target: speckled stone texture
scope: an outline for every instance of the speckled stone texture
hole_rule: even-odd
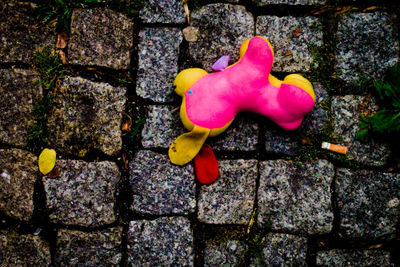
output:
[[[0,142],[17,146],[26,146],[28,142],[28,136],[30,127],[35,124],[32,114],[36,101],[40,100],[43,93],[38,81],[39,77],[30,70],[14,69],[12,70],[0,70],[0,112],[1,116],[0,125]]]
[[[253,3],[258,5],[259,6],[265,6],[271,4],[278,4],[297,5],[322,5],[327,3],[327,0],[252,0]]]
[[[13,62],[17,62],[32,63],[34,52],[41,47],[47,45],[55,44],[56,39],[55,28],[48,24],[41,23],[34,14],[32,5],[28,2],[21,2],[14,0],[0,0],[0,63]]]
[[[268,226],[275,230],[311,234],[323,234],[328,233],[332,230],[333,216],[331,205],[330,185],[334,176],[334,168],[332,164],[325,160],[319,160],[297,164],[293,162],[282,160],[273,160],[260,163],[260,185],[258,191],[258,223],[262,226]]]
[[[101,162],[86,162],[78,160],[56,160],[56,167],[59,171],[59,176],[55,178],[51,178],[47,176],[43,177],[43,182],[46,195],[46,207],[49,212],[49,218],[51,222],[67,225],[75,225],[89,227],[94,227],[112,223],[117,219],[114,211],[115,203],[115,193],[117,184],[120,178],[120,173],[116,164],[112,162],[105,161]]]
[[[333,121],[333,132],[339,137],[342,144],[348,147],[347,156],[349,160],[353,160],[364,165],[379,166],[384,165],[387,161],[390,155],[390,149],[386,144],[378,143],[362,143],[355,138],[359,129],[360,113],[364,113],[371,114],[378,109],[373,99],[369,99],[362,96],[347,95],[345,96],[340,96],[332,97],[332,106],[331,106]]]
[[[99,231],[89,232],[90,233],[73,230],[62,229],[58,230],[55,253],[55,262],[57,266],[116,266],[121,264],[122,254],[121,244],[122,242],[122,227],[115,227]]]
[[[262,254],[262,258],[254,259],[251,260],[252,263],[251,266],[307,266],[306,262],[307,244],[307,238],[288,234],[271,233],[266,236],[263,247]]]
[[[0,233],[0,266],[50,266],[51,262],[50,247],[48,243],[43,240],[38,236],[28,234],[20,235],[13,232],[9,232],[2,230]]]
[[[239,48],[243,41],[254,36],[254,19],[251,13],[247,11],[244,6],[218,3],[219,4],[210,4],[205,6],[198,10],[193,11],[191,25],[199,28],[200,34],[197,42],[189,42],[189,50],[190,54],[197,62],[201,63],[207,71],[212,71],[211,67],[222,55],[230,55],[230,63],[237,61],[239,57]]]
[[[337,172],[336,186],[338,206],[340,213],[340,219],[339,234],[343,237],[378,238],[394,238],[396,231],[396,225],[398,224],[400,212],[400,174],[375,172],[371,171],[355,171],[348,169],[338,169]]]
[[[315,83],[313,85],[316,98],[316,102],[312,111],[304,116],[304,120],[298,129],[293,131],[286,131],[275,124],[272,127],[272,122],[266,126],[265,135],[265,148],[268,153],[281,154],[293,156],[296,154],[298,138],[301,136],[309,138],[313,138],[323,133],[329,124],[328,109],[327,103],[329,95],[323,84]]]
[[[317,253],[317,265],[320,266],[379,266],[383,267],[394,266],[390,261],[390,253],[385,251],[377,250],[353,250],[336,249],[332,250],[326,251],[321,251]]]
[[[388,14],[380,12],[374,13],[350,13],[340,16],[338,25],[336,51],[336,63],[335,68],[337,76],[349,84],[356,83],[364,80],[380,78],[386,69],[393,65],[398,61],[399,51],[399,44],[397,30],[392,19]]]
[[[129,228],[127,235],[128,249],[128,263],[132,266],[193,266],[193,236],[189,220],[183,217],[163,217],[151,221],[146,220],[130,221]]]
[[[274,62],[272,71],[285,72],[304,72],[310,70],[310,66],[313,58],[310,50],[311,48],[315,49],[323,45],[323,33],[321,28],[321,24],[318,18],[314,17],[288,17],[266,16],[257,17],[256,30],[256,34],[264,36],[270,41],[274,51]]]
[[[142,19],[144,23],[186,23],[186,17],[182,1],[178,0],[165,0],[161,1],[157,0],[148,0],[143,8],[140,10],[139,15],[140,19]]]
[[[193,168],[190,164],[183,167],[171,164],[168,156],[149,151],[141,150],[136,155],[133,160],[129,165],[130,173],[130,180],[133,196],[133,200],[131,208],[133,211],[142,214],[164,215],[167,214],[187,214],[195,212],[196,202],[195,196],[196,186]]]
[[[118,69],[127,69],[130,65],[130,55],[133,44],[133,21],[121,13],[117,13],[107,8],[95,8],[93,9],[77,9],[73,11],[71,22],[71,35],[68,49],[68,58],[71,64],[88,65],[93,65]]]
[[[183,39],[183,38],[180,28],[160,28],[145,28],[140,31],[139,36],[138,54],[139,58],[137,77],[137,85],[136,92],[140,97],[157,102],[171,102],[178,97],[174,92],[173,82],[175,77],[178,73],[178,58],[179,46]]]
[[[108,155],[116,155],[120,153],[122,146],[121,132],[120,127],[126,99],[126,90],[120,87],[114,87],[106,83],[93,82],[79,77],[66,77],[61,86],[65,94],[59,94],[54,98],[47,125],[49,134],[49,141],[57,150],[79,156],[84,156],[90,151],[99,150]]]
[[[146,122],[142,131],[142,144],[144,148],[158,148],[156,147],[168,148],[177,137],[188,131],[184,128],[179,116],[179,109],[173,106],[161,106],[155,105],[149,107],[149,111],[147,117]],[[255,151],[258,141],[258,132],[259,128],[254,119],[254,114],[239,114],[233,123],[226,132],[217,137],[207,139],[207,143],[211,145],[214,150],[241,151]]]
[[[200,189],[200,193],[198,199],[198,219],[202,222],[213,224],[246,224],[249,222],[253,209],[255,198],[257,171],[257,160],[218,160],[219,170],[219,177],[215,182],[209,185],[203,185]]]
[[[244,264],[245,260],[245,243],[237,240],[227,240],[229,241],[218,244],[215,244],[211,242],[207,242],[204,254],[204,266],[240,266]]]
[[[36,179],[38,170],[37,163],[37,157],[32,153],[18,149],[0,149],[0,210],[10,217],[25,221],[29,221],[33,213],[34,207],[33,202],[34,186]]]

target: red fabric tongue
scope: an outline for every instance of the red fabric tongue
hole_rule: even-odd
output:
[[[195,169],[196,176],[198,181],[203,184],[209,184],[213,182],[217,179],[218,175],[218,164],[215,156],[210,146],[206,144],[204,144],[200,151],[196,156],[194,159]]]

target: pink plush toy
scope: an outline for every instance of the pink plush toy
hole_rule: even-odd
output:
[[[170,148],[169,155],[171,162],[179,165],[183,165],[191,161],[198,153],[202,147],[207,137],[217,135],[223,132],[232,122],[237,113],[243,111],[250,111],[264,115],[285,129],[290,130],[297,128],[301,123],[305,114],[313,109],[315,98],[313,88],[310,82],[298,74],[287,75],[282,82],[270,74],[274,57],[273,50],[269,42],[263,37],[258,36],[245,41],[240,48],[240,58],[238,62],[218,72],[209,74],[204,70],[196,68],[184,70],[178,74],[174,82],[176,86],[176,93],[183,97],[180,113],[183,124],[190,132],[182,135],[176,139]]]

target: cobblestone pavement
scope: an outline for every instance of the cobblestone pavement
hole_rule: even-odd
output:
[[[190,1],[191,25],[198,28],[197,41],[187,41],[182,32],[187,23],[182,0],[148,0],[139,13],[128,17],[122,9],[117,10],[107,1],[72,10],[66,65],[59,85],[61,89],[38,119],[36,115],[42,99],[53,94],[41,86],[40,77],[33,65],[34,51],[57,42],[55,23],[42,24],[35,15],[33,3],[11,0],[0,0],[0,266],[106,266],[110,265],[131,266],[400,266],[400,172],[396,164],[399,153],[384,143],[362,143],[355,139],[361,112],[370,114],[377,110],[378,104],[363,86],[368,78],[380,79],[386,69],[399,61],[399,5],[396,1],[270,0]],[[301,72],[314,82],[317,103],[300,128],[291,132],[285,132],[266,119],[250,113],[240,114],[226,133],[208,141],[216,152],[221,176],[211,186],[196,183],[192,163],[182,167],[171,165],[167,155],[168,147],[174,139],[185,131],[179,119],[179,100],[173,91],[173,80],[178,71],[190,67],[204,67],[207,71],[219,56],[229,54],[232,62],[238,59],[238,48],[242,41],[255,35],[264,35],[271,41],[275,52],[274,74],[281,78],[292,72]],[[37,159],[43,144],[57,150],[56,174],[44,176],[39,173]],[[335,141],[350,148],[347,157],[324,151],[320,148],[322,141]],[[31,142],[32,127],[39,124],[44,139],[41,145]],[[122,126],[132,118],[131,132]]]

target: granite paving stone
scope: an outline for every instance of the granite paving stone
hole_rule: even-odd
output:
[[[186,217],[163,217],[153,220],[145,220],[131,221],[129,225],[129,229],[127,233],[128,251],[128,264],[132,266],[193,266],[193,234],[191,229],[190,222]]]
[[[180,28],[170,28],[158,27],[156,28],[145,28],[140,31],[139,36],[138,55],[139,59],[137,77],[137,86],[136,91],[139,96],[146,99],[149,99],[155,102],[171,102],[178,98],[174,91],[173,82],[178,72],[178,59],[179,47],[183,39],[183,38]]]
[[[333,120],[333,133],[340,137],[341,144],[348,147],[347,158],[349,159],[365,165],[378,166],[384,165],[387,161],[390,155],[390,149],[387,144],[379,143],[362,143],[356,139],[356,135],[359,129],[360,113],[373,114],[378,108],[373,99],[369,99],[363,96],[345,95],[347,96],[338,96],[332,97],[332,103],[331,107]]]
[[[139,15],[140,19],[142,19],[144,23],[186,23],[186,17],[182,1],[178,0],[166,0],[162,1],[154,0],[148,0],[143,8],[140,10]]]
[[[244,242],[237,240],[228,240],[227,242],[219,243],[221,244],[216,244],[212,242],[207,242],[204,253],[204,266],[239,266],[244,263],[245,259],[245,246]]]
[[[252,0],[253,3],[258,5],[259,6],[264,6],[272,4],[278,4],[297,5],[313,5],[313,6],[317,5],[321,5],[326,4],[328,0]]]
[[[122,235],[123,227],[114,227],[103,230],[92,232],[84,232],[76,230],[59,229],[57,235],[55,254],[55,262],[57,266],[117,266],[121,264],[122,254]]]
[[[24,221],[29,221],[33,213],[34,207],[33,198],[34,190],[34,186],[36,179],[38,170],[37,163],[37,157],[32,153],[18,149],[0,149],[0,210],[10,217]]]
[[[131,208],[133,211],[142,214],[162,215],[171,214],[188,214],[195,212],[196,202],[195,196],[196,186],[193,168],[190,164],[185,166],[172,165],[167,155],[164,155],[149,151],[141,150],[136,155],[133,160],[129,165],[130,175],[130,180],[133,200]]]
[[[198,199],[198,219],[202,222],[213,224],[246,224],[249,222],[253,209],[256,191],[257,165],[257,160],[218,160],[219,174],[218,179],[213,183],[209,185],[203,185],[200,189],[200,193]]]
[[[258,222],[260,226],[267,226],[274,230],[283,231],[289,231],[293,233],[312,234],[325,234],[330,232],[332,228],[333,218],[330,189],[331,183],[334,176],[334,168],[332,164],[325,160],[317,160],[310,162],[304,162],[297,164],[291,161],[279,160],[261,161],[260,168],[260,185],[258,191]]]
[[[396,232],[396,225],[398,225],[400,212],[400,174],[378,172],[362,170],[337,169],[337,180],[335,181],[337,194],[338,207],[340,211],[340,220],[339,233],[342,237],[373,238],[389,239],[394,237]]]
[[[42,95],[42,89],[39,83],[39,77],[33,72],[29,70],[15,69],[7,70],[3,68],[0,72],[0,112],[1,116],[0,125],[0,142],[11,145],[23,147],[28,144],[29,129],[36,123],[32,115],[36,102],[40,100]]]
[[[254,19],[251,13],[247,11],[244,6],[238,5],[217,3],[207,5],[198,10],[193,11],[191,26],[198,27],[200,33],[197,42],[189,42],[189,52],[193,59],[202,65],[207,71],[211,71],[211,67],[222,55],[230,55],[230,63],[237,61],[239,57],[239,48],[243,41],[254,36]]]
[[[0,266],[51,266],[51,262],[50,245],[39,236],[35,236],[30,234],[18,234],[14,232],[10,232],[3,230],[0,233]]]
[[[32,4],[26,1],[24,2],[13,0],[0,0],[0,63],[17,62],[32,63],[34,56],[34,52],[41,47],[48,45],[55,44],[56,40],[55,27],[48,23],[46,24],[37,19]]]
[[[349,13],[340,16],[337,33],[336,54],[336,63],[335,68],[337,76],[348,84],[355,84],[370,79],[377,79],[381,78],[386,69],[393,65],[398,61],[399,53],[399,46],[398,33],[397,29],[394,25],[394,21],[388,13],[380,12],[373,13]]]
[[[116,155],[120,153],[122,147],[121,130],[120,130],[123,110],[124,111],[126,99],[126,89],[119,87],[114,87],[106,83],[99,82],[95,82],[79,77],[66,77],[63,81],[61,85],[64,94],[58,94],[53,100],[52,108],[50,112],[47,124],[49,135],[49,140],[53,147],[60,151],[83,157],[89,152],[99,150],[108,155]]]
[[[390,253],[386,251],[378,250],[352,250],[336,249],[326,251],[321,251],[317,253],[317,265],[320,266],[379,266],[383,267],[394,266],[390,261]]]
[[[115,195],[117,184],[121,177],[118,167],[115,163],[107,161],[97,162],[86,162],[79,160],[56,160],[56,167],[59,173],[58,177],[54,178],[47,176],[42,177],[46,196],[46,207],[49,212],[49,218],[51,222],[67,225],[74,225],[88,227],[95,227],[113,223],[116,219],[115,208]]]
[[[94,8],[92,9],[75,9],[72,14],[71,23],[71,35],[68,48],[68,59],[70,63],[82,65],[93,65],[117,69],[127,69],[130,65],[130,55],[133,45],[133,21],[121,13],[117,13],[108,8]]]
[[[285,72],[302,72],[309,71],[313,58],[310,48],[315,49],[323,45],[323,38],[322,25],[318,18],[314,17],[288,17],[266,16],[258,16],[256,24],[256,34],[264,36],[270,41],[274,51],[274,62],[272,71]]]
[[[307,266],[306,262],[307,244],[307,238],[288,234],[274,233],[268,233],[265,239],[261,256],[261,259],[252,258],[251,262],[252,262],[251,266]]]

